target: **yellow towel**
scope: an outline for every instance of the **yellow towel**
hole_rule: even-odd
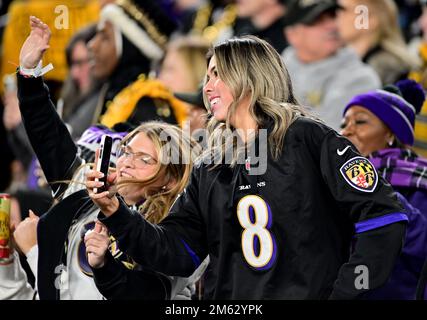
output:
[[[127,121],[133,112],[138,101],[143,97],[151,97],[149,98],[164,100],[172,109],[179,125],[182,126],[187,116],[188,112],[186,104],[174,97],[173,93],[164,86],[160,81],[152,79],[146,79],[145,76],[140,76],[139,79],[134,82],[117,94],[111,103],[107,107],[105,114],[101,118],[101,124],[111,127],[118,123]]]

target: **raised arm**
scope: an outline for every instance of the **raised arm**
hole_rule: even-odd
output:
[[[20,66],[26,69],[33,69],[38,65],[42,58],[45,51],[49,48],[49,44],[51,33],[49,27],[39,19],[33,16],[30,16],[30,24],[31,30],[30,34],[27,38],[22,47],[20,53]]]
[[[65,125],[59,117],[50,98],[49,91],[43,80],[34,69],[40,62],[44,53],[49,47],[50,31],[48,26],[38,19],[34,17],[30,17],[31,32],[21,49],[20,56],[20,69],[17,76],[18,82],[18,96],[23,122],[32,146],[44,172],[48,182],[49,182],[56,197],[65,189],[66,185],[61,185],[53,182],[71,179],[75,169],[81,164],[81,160],[77,156],[77,149]]]

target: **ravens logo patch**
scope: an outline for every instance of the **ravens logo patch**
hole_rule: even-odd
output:
[[[346,182],[352,187],[360,191],[367,192],[372,192],[375,190],[378,180],[378,176],[376,171],[374,167],[371,162],[367,159],[363,157],[354,157],[342,165],[340,171]]]

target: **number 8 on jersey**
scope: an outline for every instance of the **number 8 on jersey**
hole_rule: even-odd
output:
[[[237,216],[240,224],[244,229],[241,236],[241,244],[244,257],[247,263],[253,268],[257,270],[267,270],[271,268],[277,256],[276,243],[273,235],[270,231],[272,224],[272,215],[269,205],[260,197],[256,195],[247,195],[240,200],[237,206]]]

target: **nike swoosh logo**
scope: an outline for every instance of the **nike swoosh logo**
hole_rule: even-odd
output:
[[[337,154],[340,156],[342,156],[350,147],[351,146],[346,146],[348,147],[345,147],[342,151],[338,149],[337,150]]]

